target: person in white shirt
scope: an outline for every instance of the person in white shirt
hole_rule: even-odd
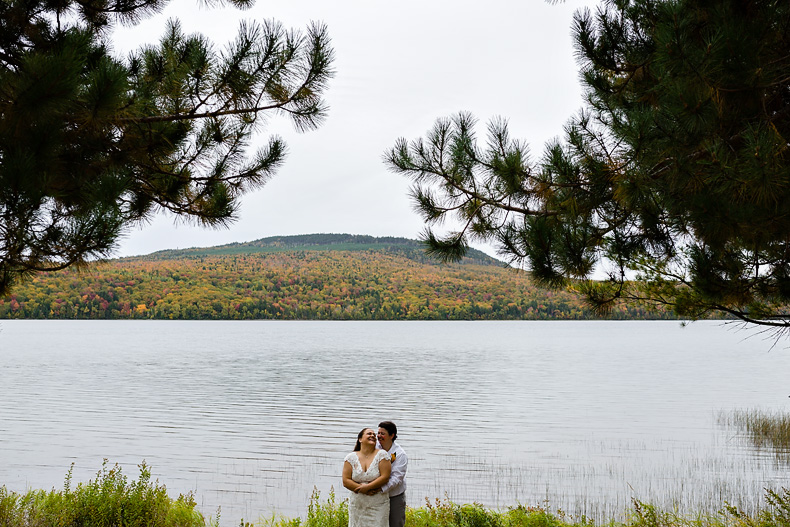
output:
[[[405,493],[406,487],[405,478],[408,461],[406,453],[395,441],[397,437],[397,426],[391,421],[384,421],[379,424],[377,439],[381,448],[390,454],[391,466],[391,474],[389,480],[380,488],[381,492],[389,494],[390,500],[389,527],[404,527],[406,506]]]

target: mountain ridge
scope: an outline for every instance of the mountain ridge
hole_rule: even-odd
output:
[[[346,234],[320,235],[278,236],[214,247],[167,250],[146,255],[98,262],[82,270],[72,268],[61,271],[40,273],[0,301],[0,318],[67,319],[250,320],[511,320],[588,319],[597,318],[573,292],[545,290],[532,283],[528,273],[514,269],[478,251],[470,251],[471,256],[458,263],[443,264],[427,256],[420,241],[390,237],[379,238]],[[618,305],[608,319],[667,318],[667,314],[638,307]]]
[[[413,259],[427,262],[432,261],[439,263],[425,253],[425,245],[421,241],[402,237],[361,235],[344,233],[315,233],[313,234],[272,236],[246,242],[235,242],[214,246],[179,249],[166,249],[143,255],[128,257],[128,259],[147,258],[162,260],[181,257],[283,252],[298,251],[361,251],[365,250],[398,252],[411,255]],[[464,260],[468,263],[474,262],[483,265],[507,266],[507,264],[477,249],[470,248]]]

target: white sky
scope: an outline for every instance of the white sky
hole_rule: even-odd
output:
[[[180,18],[184,32],[205,34],[220,48],[234,37],[240,20],[276,19],[288,27],[304,29],[312,20],[327,24],[336,54],[336,74],[326,95],[331,114],[318,130],[297,134],[285,118],[272,119],[266,131],[284,137],[290,150],[282,169],[261,189],[244,196],[238,221],[228,229],[216,230],[193,226],[162,212],[150,223],[130,231],[114,256],[140,255],[159,250],[249,241],[269,236],[317,233],[345,233],[417,238],[424,226],[407,197],[410,180],[388,171],[381,158],[400,136],[410,140],[424,136],[437,118],[470,110],[483,124],[494,116],[503,116],[509,119],[512,137],[527,140],[535,159],[541,155],[545,142],[562,134],[562,126],[582,106],[581,93],[570,33],[573,12],[587,5],[595,8],[593,0],[569,0],[553,5],[543,0],[402,0],[395,2],[348,0],[259,0],[251,10],[239,11],[233,8],[198,8],[198,0],[174,0],[165,12],[131,28],[119,28],[115,40],[116,51],[123,54],[141,44],[158,42],[168,18]]]

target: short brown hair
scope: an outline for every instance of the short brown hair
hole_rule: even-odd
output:
[[[397,426],[391,421],[384,421],[378,424],[379,428],[384,428],[389,434],[393,436],[393,442],[397,437]]]

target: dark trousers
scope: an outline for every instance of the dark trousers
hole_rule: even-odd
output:
[[[396,496],[390,497],[389,527],[404,527],[405,523],[405,515],[406,507],[405,492]]]

